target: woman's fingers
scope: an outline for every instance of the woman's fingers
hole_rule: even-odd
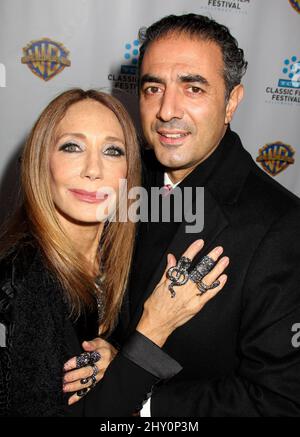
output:
[[[183,254],[182,256],[184,256],[192,260],[203,247],[205,242],[201,239],[194,241]],[[166,275],[168,270],[176,265],[176,259],[174,255],[172,254],[168,254],[167,259],[167,265],[165,269],[164,273],[160,281],[157,286],[161,285],[167,278]]]
[[[227,280],[227,276],[225,273],[218,278],[218,280],[220,283],[218,286],[210,290],[203,294],[200,294],[200,296],[202,300],[203,306],[211,299],[220,291],[221,291],[225,284]]]
[[[63,389],[64,393],[71,392],[75,392],[84,388],[88,388],[92,385],[92,381],[91,377],[93,373],[93,369],[91,366],[87,366],[86,371],[87,369],[86,376],[73,382],[64,384]],[[104,375],[104,371],[100,370],[96,376],[96,382],[98,382],[102,379]],[[84,382],[85,379],[87,379],[87,382]]]
[[[202,282],[206,285],[210,285],[219,278],[219,277],[224,271],[227,266],[228,266],[229,262],[229,258],[226,256],[220,259],[214,267],[202,280]]]
[[[194,241],[186,250],[182,255],[190,259],[192,261],[197,254],[203,247],[204,245],[204,241],[201,239]]]

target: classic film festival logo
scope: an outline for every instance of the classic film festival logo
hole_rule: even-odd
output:
[[[294,157],[295,151],[291,146],[278,141],[278,142],[267,144],[259,150],[259,154],[255,161],[260,163],[264,170],[272,176],[275,176],[287,168],[289,165],[294,164]]]
[[[290,58],[286,58],[283,63],[281,74],[281,77],[278,81],[278,85],[274,87],[267,86],[266,92],[271,98],[271,102],[276,103],[285,103],[294,104],[292,103],[300,104],[300,58],[294,55]]]
[[[294,9],[299,13],[300,13],[300,0],[289,0],[289,2]]]
[[[234,12],[247,13],[248,7],[250,3],[250,0],[205,0],[205,4],[202,6],[200,6],[200,9],[220,10],[223,11]]]
[[[140,45],[146,30],[145,26],[139,29],[138,38],[124,44],[124,50],[123,61],[121,65],[119,70],[108,75],[108,80],[112,82],[114,88],[120,89],[127,92],[131,94],[137,94],[138,87],[137,80],[137,74],[139,54]]]
[[[22,57],[21,62],[27,65],[34,74],[44,81],[48,81],[64,70],[64,68],[70,66],[72,62],[68,59],[69,51],[60,43],[47,38],[42,38],[42,39],[30,42],[27,46],[23,48],[23,52],[24,56]]]

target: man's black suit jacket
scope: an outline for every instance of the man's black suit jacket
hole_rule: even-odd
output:
[[[205,248],[196,260],[215,246],[222,245],[225,253],[230,259],[230,265],[227,270],[228,280],[224,289],[191,320],[171,334],[163,349],[183,366],[183,370],[175,377],[154,391],[151,400],[151,416],[300,416],[300,348],[292,344],[293,326],[300,321],[300,200],[258,168],[247,151],[242,146],[239,137],[228,128],[221,144],[223,148],[222,158],[205,183],[205,221],[203,231],[199,234],[185,233],[185,222],[174,228],[175,232],[165,250],[159,252],[157,245],[152,249],[144,246],[143,236],[147,230],[147,224],[142,224],[139,231],[129,290],[125,300],[116,336],[121,343],[134,329],[142,312],[143,304],[160,279],[166,264],[166,254],[170,252],[178,258],[196,238],[205,239]],[[148,181],[154,183],[160,171],[149,166],[148,171]],[[201,165],[194,170],[191,180],[195,183],[201,175]],[[149,278],[149,266],[144,259],[153,259]]]

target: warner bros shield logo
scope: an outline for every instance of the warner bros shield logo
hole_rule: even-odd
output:
[[[44,81],[48,81],[64,70],[64,68],[70,66],[71,62],[68,58],[69,52],[63,45],[63,44],[52,40],[48,38],[43,38],[39,40],[31,41],[27,46],[23,48],[23,52],[24,56],[22,57],[21,62],[27,65],[34,74]]]
[[[273,143],[267,144],[259,150],[259,154],[256,160],[258,162],[262,165],[263,169],[272,176],[275,176],[287,168],[290,164],[294,164],[295,160],[294,159],[295,150],[289,145],[279,141]]]

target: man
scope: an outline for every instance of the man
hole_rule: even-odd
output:
[[[167,253],[173,253],[177,258],[195,238],[204,238],[206,254],[212,246],[221,245],[230,259],[227,283],[223,291],[187,324],[177,329],[169,338],[163,349],[182,365],[183,370],[171,380],[154,389],[147,403],[151,416],[300,416],[300,350],[292,341],[294,324],[300,321],[300,203],[298,198],[279,185],[256,166],[248,152],[244,150],[238,136],[230,130],[229,124],[243,96],[243,87],[240,82],[246,68],[243,53],[227,28],[206,17],[189,14],[181,16],[169,16],[152,25],[147,31],[140,55],[140,106],[142,125],[146,141],[153,148],[157,161],[146,156],[147,175],[146,186],[162,186],[167,182],[182,188],[204,186],[204,230],[196,234],[186,232],[186,223],[142,223],[139,230],[130,284],[115,337],[120,345],[135,328],[142,312],[143,304],[164,270]]]

